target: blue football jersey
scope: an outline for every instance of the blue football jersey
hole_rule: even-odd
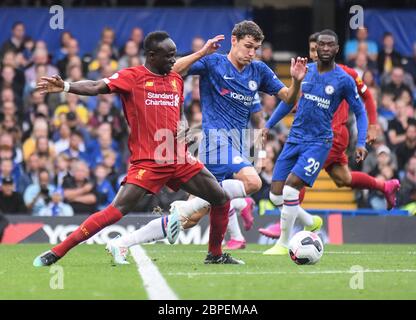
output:
[[[261,110],[258,91],[264,92],[273,95],[277,94],[284,86],[284,85],[267,65],[259,61],[254,61],[248,65],[240,72],[234,66],[225,55],[215,53],[204,57],[192,65],[188,73],[192,75],[200,75],[200,92],[202,112],[203,113],[202,126],[205,132],[210,129],[241,130],[247,128],[251,113]]]
[[[288,141],[296,143],[333,140],[333,133],[331,125],[333,116],[343,99],[345,99],[357,117],[358,133],[358,146],[364,146],[366,137],[366,127],[362,120],[366,120],[366,112],[358,94],[356,86],[353,80],[343,69],[336,65],[333,70],[319,74],[316,63],[312,63],[308,65],[308,71],[301,85],[301,90],[302,94],[299,100],[295,117],[289,134]]]

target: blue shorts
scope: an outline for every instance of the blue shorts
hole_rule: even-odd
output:
[[[296,143],[286,142],[283,149],[276,162],[273,172],[272,181],[285,181],[290,173],[293,173],[311,187],[315,181],[325,162],[331,148],[332,142],[310,142]]]
[[[234,174],[239,172],[243,167],[253,166],[250,160],[240,151],[230,145],[219,148],[218,149],[210,152],[205,152],[200,147],[199,152],[199,159],[212,174],[214,175],[218,182],[228,179],[233,178]]]

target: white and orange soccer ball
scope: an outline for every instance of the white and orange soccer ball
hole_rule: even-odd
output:
[[[320,237],[316,234],[312,232],[306,231],[300,231],[293,236],[289,243],[289,253],[290,257],[295,263],[300,265],[307,264],[316,264],[321,258],[323,254],[324,248],[323,243]]]

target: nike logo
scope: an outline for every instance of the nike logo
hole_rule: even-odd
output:
[[[300,83],[302,84],[306,84],[310,82],[303,81],[303,82]]]
[[[225,75],[222,77],[226,80],[230,80],[235,78],[234,77],[230,77]]]

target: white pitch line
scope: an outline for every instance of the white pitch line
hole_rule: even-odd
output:
[[[189,272],[174,272],[166,273],[166,275],[173,276],[186,276],[190,277],[197,276],[212,276],[235,275],[259,275],[280,274],[301,275],[331,274],[352,274],[356,273],[355,271],[343,270],[323,270],[321,271],[315,271],[293,272],[278,271],[250,272]],[[389,270],[377,269],[365,269],[361,272],[368,273],[416,273],[416,269],[393,269]]]
[[[131,253],[137,265],[138,271],[143,281],[143,284],[146,291],[150,300],[178,300],[178,298],[174,291],[170,288],[166,281],[159,271],[157,267],[151,260],[147,255],[144,249],[139,245],[137,245],[130,248]]]

